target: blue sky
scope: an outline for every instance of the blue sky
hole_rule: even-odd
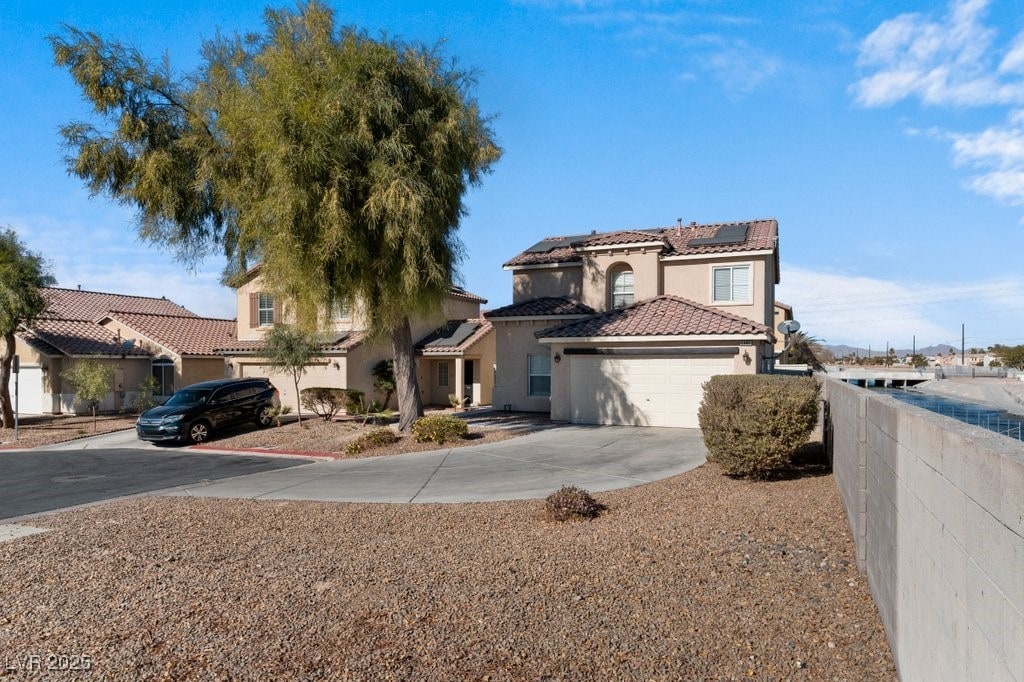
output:
[[[511,275],[501,269],[502,262],[545,236],[627,228],[776,217],[780,224],[782,275],[777,298],[791,304],[806,331],[828,342],[874,347],[959,343],[961,322],[966,325],[968,346],[1024,343],[1024,15],[1012,0],[959,0],[951,3],[839,1],[757,3],[708,0],[540,0],[417,2],[335,1],[338,22],[429,44],[445,39],[445,52],[479,73],[475,93],[506,153],[489,177],[467,197],[469,211],[460,232],[469,254],[461,269],[463,284],[498,307],[511,301]],[[224,261],[216,251],[194,272],[185,271],[166,251],[136,241],[130,210],[88,192],[64,170],[57,128],[89,114],[68,74],[54,67],[46,38],[65,23],[131,44],[185,72],[196,65],[201,41],[216,32],[261,30],[262,2],[50,2],[6,0],[0,13],[0,143],[0,226],[9,226],[50,261],[61,286],[168,297],[204,315],[234,317],[234,296],[216,283]]]

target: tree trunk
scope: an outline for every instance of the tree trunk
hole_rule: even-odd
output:
[[[394,372],[399,413],[399,431],[406,433],[410,431],[414,421],[423,415],[423,407],[417,379],[414,353],[408,317],[403,317],[399,323],[392,328],[391,335],[392,348],[394,356]]]
[[[302,421],[301,404],[301,397],[299,391],[299,375],[293,374],[294,385],[295,387],[295,392],[297,403],[297,408],[298,424],[301,428]]]
[[[95,402],[92,407],[93,428],[94,434],[97,430],[97,408],[98,406]]]
[[[10,393],[10,381],[12,364],[15,348],[15,338],[14,333],[4,334],[4,347],[0,359],[0,411],[2,411],[2,424],[4,428],[13,428],[14,422],[13,404]]]

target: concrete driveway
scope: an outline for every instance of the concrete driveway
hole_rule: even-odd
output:
[[[374,502],[459,502],[542,498],[563,485],[577,485],[593,492],[629,487],[665,478],[700,466],[705,460],[706,453],[699,430],[644,427],[593,426],[563,426],[500,442],[424,453],[315,463],[164,490],[156,494],[181,496],[260,499]]]

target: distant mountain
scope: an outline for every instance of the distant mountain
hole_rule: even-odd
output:
[[[832,352],[836,358],[840,358],[855,354],[860,357],[868,357],[869,352],[868,348],[859,348],[841,344],[839,345],[822,344],[823,348]],[[925,356],[935,356],[949,353],[951,349],[956,353],[960,352],[960,348],[945,344],[939,344],[925,347],[919,347],[916,352]],[[872,357],[884,355],[886,350],[884,347],[878,348],[871,347],[870,352]],[[904,349],[896,348],[896,354],[901,357],[912,353],[912,349],[908,348]]]

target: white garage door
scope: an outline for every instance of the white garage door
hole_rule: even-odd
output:
[[[612,424],[698,428],[697,412],[703,396],[702,383],[713,375],[734,373],[733,359],[718,357],[688,357],[571,356],[571,422],[586,424]]]
[[[18,378],[18,409],[20,414],[29,415],[44,414],[44,401],[42,368],[38,367],[31,367],[21,366]],[[10,379],[9,388],[12,400],[14,399],[14,375],[12,374]],[[51,407],[45,411],[53,411]]]

